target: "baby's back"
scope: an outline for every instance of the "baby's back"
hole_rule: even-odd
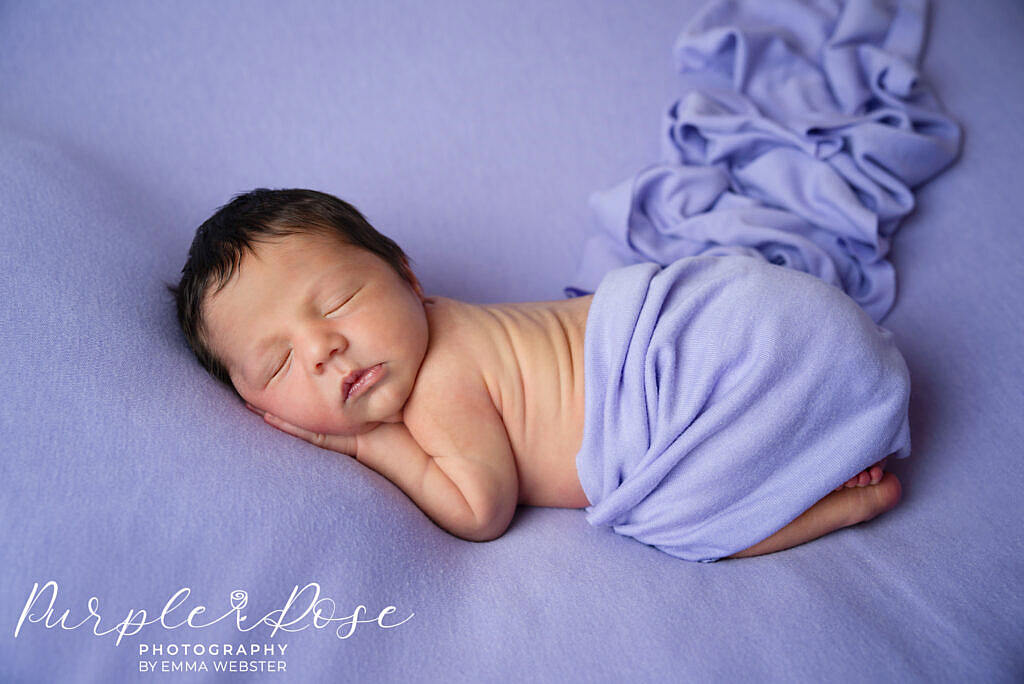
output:
[[[518,502],[526,505],[580,508],[589,505],[578,480],[575,458],[582,441],[584,413],[584,344],[587,316],[592,296],[557,301],[479,305],[434,296],[426,303],[432,343],[420,373],[429,377],[431,362],[456,354],[462,370],[456,376],[459,383],[482,383],[505,426],[518,474]],[[419,393],[414,392],[409,401],[414,405]],[[425,410],[444,410],[444,406],[432,406]],[[424,410],[423,406],[409,408]]]

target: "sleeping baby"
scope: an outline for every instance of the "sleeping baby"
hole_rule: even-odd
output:
[[[876,325],[842,290],[804,273],[751,256],[696,256],[663,267],[646,262],[610,271],[593,295],[556,301],[480,305],[424,293],[401,248],[373,228],[351,204],[315,190],[256,190],[235,197],[198,228],[175,293],[180,324],[200,363],[270,425],[320,447],[353,457],[398,485],[438,526],[463,539],[483,542],[503,535],[519,505],[585,508],[587,520],[683,559],[702,562],[772,553],[874,517],[896,505],[901,495],[899,480],[883,470],[886,456],[906,457],[910,449],[907,413],[909,374],[888,330]]]

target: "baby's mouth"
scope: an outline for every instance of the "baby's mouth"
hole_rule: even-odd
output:
[[[369,389],[381,376],[384,370],[383,363],[381,363],[371,367],[350,372],[344,379],[342,391],[343,395],[343,401],[347,402],[351,398],[356,398]]]

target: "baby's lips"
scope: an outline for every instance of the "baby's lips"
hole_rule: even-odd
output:
[[[355,383],[367,369],[356,369],[358,370],[353,370],[345,374],[342,383],[342,400],[344,401],[348,399],[348,395],[352,387]]]

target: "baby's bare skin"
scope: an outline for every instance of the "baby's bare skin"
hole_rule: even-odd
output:
[[[429,349],[423,365],[428,374],[433,352],[443,356],[451,352],[443,347],[449,339],[460,339],[460,357],[468,367],[461,381],[482,383],[504,424],[518,476],[518,504],[538,506],[580,508],[589,505],[577,475],[575,456],[582,443],[584,415],[584,336],[592,295],[561,301],[476,305],[442,297],[431,297],[426,304],[431,337],[442,349]],[[422,399],[429,399],[428,395],[413,391],[405,412],[417,413]]]
[[[584,395],[582,354],[589,297],[573,301],[483,306],[440,297],[425,297],[416,281],[407,281],[374,254],[323,235],[299,234],[260,243],[240,258],[237,269],[222,289],[208,295],[204,312],[210,345],[222,360],[238,393],[271,425],[325,448],[350,455],[395,483],[436,523],[463,539],[492,539],[505,531],[518,504],[579,508],[588,504],[576,475],[574,457],[582,441]],[[349,381],[372,369],[370,383]]]

